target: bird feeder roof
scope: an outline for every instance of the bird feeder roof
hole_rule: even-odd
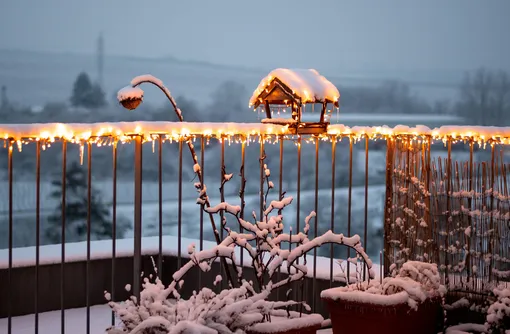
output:
[[[274,100],[280,102],[282,93],[297,100],[300,104],[309,103],[332,103],[337,107],[340,94],[337,88],[328,80],[317,71],[313,69],[291,69],[279,68],[272,71],[262,80],[253,94],[249,103],[250,107],[257,107],[266,100],[271,104]],[[280,90],[279,94],[271,94],[276,90]]]

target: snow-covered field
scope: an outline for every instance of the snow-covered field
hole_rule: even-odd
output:
[[[35,181],[26,181],[21,180],[13,182],[13,207],[14,211],[22,212],[24,211],[28,214],[34,214],[36,205]],[[50,181],[42,181],[40,185],[41,198],[41,211],[53,211],[60,201],[50,196],[55,189]],[[117,181],[117,205],[129,204],[132,205],[134,198],[134,181]],[[158,182],[144,181],[142,185],[143,196],[142,197],[145,203],[158,202]],[[99,181],[93,182],[93,187],[100,192],[104,201],[108,203],[112,202],[112,190],[113,184],[111,178]],[[0,200],[0,213],[6,214],[8,211],[8,181],[0,181]],[[177,182],[163,182],[163,201],[173,201],[177,200],[177,192],[173,190],[177,188]],[[183,199],[192,199],[195,195],[195,191],[191,185],[186,185],[183,190]],[[215,189],[219,188],[213,183],[209,182],[211,188]]]
[[[36,206],[35,180],[20,178],[13,181],[13,209],[17,215],[34,215]],[[371,150],[369,157],[369,177],[384,183],[385,158],[386,150]],[[46,180],[42,178],[40,185],[41,212],[46,213],[51,212],[59,205],[59,199],[55,199],[50,194],[56,189],[52,184],[52,180]],[[134,203],[134,180],[117,180],[117,205]],[[111,178],[94,179],[94,173],[92,179],[92,187],[100,192],[102,199],[109,204],[112,200],[113,183]],[[142,188],[142,198],[145,203],[158,202],[158,182],[143,179]],[[177,201],[178,197],[177,190],[178,184],[176,178],[163,182],[162,201]],[[0,219],[8,213],[9,204],[8,197],[8,183],[6,179],[2,179],[0,173]],[[357,173],[364,173],[365,163],[365,154],[364,149],[354,149],[353,170]],[[196,192],[193,186],[193,175],[183,180],[183,199],[195,201]],[[219,183],[209,177],[206,181],[210,197],[214,198],[218,193]],[[206,165],[211,165],[218,160],[217,151],[210,150],[211,156],[206,156]],[[235,179],[235,184],[226,184],[226,191],[234,194],[238,192],[239,181]],[[330,156],[325,156],[320,161],[321,166],[330,166]],[[258,184],[252,176],[248,185]],[[302,182],[311,176],[302,174]],[[275,159],[272,166],[276,169],[278,160]],[[295,187],[295,184],[289,185],[284,184],[284,188]],[[330,174],[330,169],[325,169],[323,173]]]
[[[157,201],[157,183],[146,182],[144,186],[144,203],[142,207],[143,236],[155,236],[159,234],[159,205]],[[193,190],[185,195],[182,205],[182,234],[190,238],[199,239],[200,235],[200,211],[195,198],[196,194]],[[177,236],[178,232],[178,206],[177,195],[173,184],[164,184],[165,201],[163,205],[163,234]],[[369,186],[368,196],[369,224],[370,233],[375,237],[373,231],[382,226],[383,198],[385,189],[383,185]],[[16,238],[21,238],[19,245],[34,245],[34,235],[31,231],[35,225],[35,210],[30,208],[27,212],[28,217],[26,222],[18,222],[20,215],[16,213],[14,231]],[[352,201],[353,233],[362,233],[360,226],[361,220],[364,215],[364,186],[352,188]],[[124,219],[132,225],[134,214],[134,207],[132,203],[132,192],[133,184],[129,183],[119,183],[118,194],[122,194],[128,202],[123,204],[119,204],[117,208],[118,217]],[[326,232],[330,227],[331,189],[324,189],[319,191],[319,232]],[[338,188],[335,192],[335,210],[338,216],[334,231],[339,232],[346,231],[347,224],[345,215],[348,195],[348,188]],[[300,225],[303,226],[303,220],[314,208],[315,191],[306,190],[301,192]],[[247,213],[254,210],[258,213],[259,197],[256,193],[245,197]],[[51,202],[47,195],[50,190],[50,186],[41,188],[43,202],[41,207],[52,212],[56,204]],[[286,211],[286,226],[296,226],[296,201]],[[33,192],[33,184],[24,191],[20,188],[20,194],[16,197],[16,201],[30,201],[30,197]],[[208,219],[204,219],[204,240],[213,240],[212,228]],[[1,228],[6,231],[0,237],[0,248],[7,248],[6,224],[2,224]],[[226,196],[226,200],[234,204],[239,204],[239,198],[235,195]],[[105,182],[104,186],[105,196],[107,200],[111,191],[109,183]],[[219,200],[217,191],[210,194],[211,201],[216,204]],[[379,251],[382,241],[377,240],[371,242],[373,251],[375,246]],[[296,197],[296,191],[289,191],[286,195]],[[132,237],[132,232],[128,231],[124,237]],[[45,221],[43,220],[41,228],[45,229]],[[209,189],[215,189],[214,185]],[[19,236],[24,233],[28,235]],[[29,207],[34,203],[30,202]]]

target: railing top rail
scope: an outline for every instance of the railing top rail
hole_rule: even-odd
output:
[[[142,136],[145,141],[150,141],[156,136],[160,135],[168,139],[177,140],[191,136],[203,136],[211,138],[226,138],[239,139],[262,136],[270,138],[280,135],[291,136],[295,135],[287,125],[260,123],[166,122],[161,121],[153,122],[137,122],[83,123],[45,123],[23,124],[0,124],[0,138],[13,141],[33,141],[41,140],[45,141],[64,140],[77,143],[81,143],[99,138],[107,138],[117,141],[129,141],[135,136]],[[384,139],[402,136],[413,136],[417,138],[429,137],[435,140],[470,140],[480,143],[487,143],[510,144],[510,127],[464,126],[443,126],[432,129],[423,125],[410,126],[398,125],[394,127],[382,126],[357,126],[351,127],[340,124],[328,125],[326,132],[315,135],[325,139],[339,137],[349,137],[357,139],[368,137],[372,139]]]
[[[217,123],[195,122],[151,122],[144,121],[140,122],[120,122],[98,123],[45,123],[23,124],[10,124],[0,125],[0,135],[5,139],[21,140],[26,139],[40,140],[63,139],[70,141],[86,141],[92,138],[112,137],[118,140],[128,140],[134,136],[142,136],[148,139],[155,135],[161,135],[175,139],[192,135],[200,135],[211,137],[250,135],[250,136],[284,134],[288,132],[286,126],[270,124],[254,123]]]

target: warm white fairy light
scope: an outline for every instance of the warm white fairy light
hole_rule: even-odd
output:
[[[80,155],[82,160],[84,145],[90,143],[100,147],[114,145],[118,142],[123,143],[130,142],[136,137],[141,137],[143,142],[152,142],[154,152],[155,140],[161,137],[162,143],[167,141],[171,143],[186,140],[191,140],[195,141],[197,137],[205,137],[207,145],[213,139],[223,138],[230,144],[261,142],[277,143],[282,139],[286,140],[300,138],[287,125],[252,123],[183,123],[161,122],[134,122],[130,123],[57,124],[5,125],[0,126],[0,132],[3,136],[5,148],[7,143],[16,143],[18,151],[22,151],[22,145],[39,141],[43,150],[50,147],[52,143],[58,140],[62,140],[80,145]],[[510,145],[510,128],[450,126],[432,129],[423,126],[409,127],[405,126],[387,127],[348,127],[340,124],[328,125],[326,132],[316,135],[320,141],[339,141],[346,137],[356,143],[367,138],[371,141],[406,138],[419,143],[426,140],[441,141],[446,145],[450,142],[454,144],[458,142],[471,142],[483,147],[487,145]],[[315,143],[314,139],[310,141],[305,138],[305,142]]]

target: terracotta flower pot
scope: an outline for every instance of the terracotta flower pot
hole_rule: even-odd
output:
[[[318,314],[312,314],[308,315],[304,315],[300,318],[293,318],[275,319],[271,322],[262,323],[252,326],[245,331],[248,334],[315,334],[321,327],[323,320],[324,320],[322,316]]]
[[[442,320],[442,311],[439,301],[433,300],[429,300],[419,304],[417,310],[411,309],[407,303],[402,303],[391,305],[374,304],[365,302],[343,300],[340,298],[336,300],[322,298],[327,303],[333,328],[333,333],[368,333],[389,334],[400,333],[423,334],[434,334],[438,332],[436,327],[441,326]]]

